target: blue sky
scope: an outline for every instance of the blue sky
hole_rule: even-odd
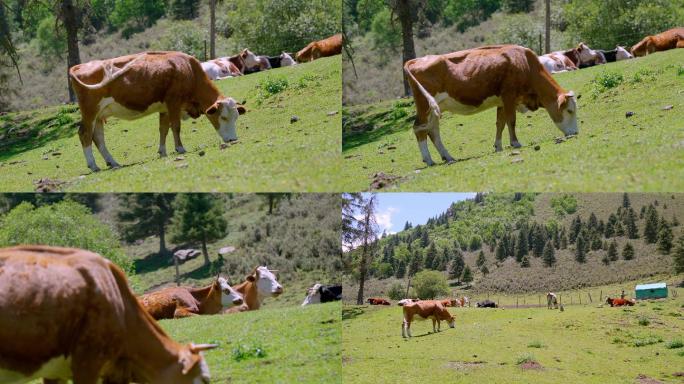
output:
[[[378,202],[379,202],[376,215],[376,219],[380,228],[380,233],[385,230],[389,233],[395,233],[402,230],[406,221],[410,222],[414,225],[426,223],[429,218],[437,215],[447,210],[452,203],[474,197],[476,193],[377,193]]]

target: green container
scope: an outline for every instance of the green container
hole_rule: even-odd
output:
[[[637,285],[635,289],[636,296],[635,294],[636,299],[640,300],[647,299],[652,299],[667,298],[668,292],[666,283],[655,283],[653,284],[649,284]]]

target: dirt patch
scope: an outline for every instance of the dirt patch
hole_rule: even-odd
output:
[[[380,172],[373,175],[370,187],[371,190],[376,190],[388,187],[395,183],[401,177],[397,176],[383,173],[384,172]]]
[[[484,361],[474,361],[470,362],[466,361],[450,361],[445,364],[446,369],[447,368],[458,370],[465,370],[473,368],[476,368],[485,364],[487,363]]]
[[[527,361],[527,362],[520,364],[520,368],[524,370],[543,370],[543,366],[538,362],[534,361]]]
[[[642,374],[638,374],[636,378],[635,383],[640,384],[663,384],[661,381],[654,379]]]
[[[352,362],[353,360],[352,358],[347,356],[343,356],[342,359],[342,363],[344,364],[348,364]]]
[[[42,192],[40,193],[49,192],[56,192],[60,190],[62,185],[66,182],[56,179],[42,178],[34,182],[35,188],[35,192]]]

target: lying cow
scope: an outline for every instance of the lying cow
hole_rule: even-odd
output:
[[[438,301],[445,307],[455,307],[460,306],[460,302],[457,301],[457,299],[444,299]]]
[[[601,51],[595,50],[590,49],[585,43],[581,42],[576,48],[579,55],[580,61],[579,68],[584,68],[607,63],[607,61],[605,57]]]
[[[325,303],[329,302],[342,300],[342,285],[322,285],[318,283],[308,289],[306,298],[305,299],[301,306],[304,306],[312,304]]]
[[[476,307],[481,308],[498,308],[498,305],[494,302],[490,300],[485,300],[476,303]]]
[[[616,48],[612,50],[608,51],[600,50],[596,50],[604,56],[607,62],[613,62],[630,59],[635,58],[626,49],[620,46],[616,46]]]
[[[406,298],[407,299],[403,299],[399,301],[398,301],[397,305],[401,306],[405,306],[404,305],[416,302],[421,301],[420,299],[416,299]]]
[[[286,52],[282,52],[280,56],[276,56],[268,57],[269,65],[270,63],[271,68],[278,68],[283,67],[292,66],[296,65],[296,61]]]
[[[259,56],[255,54],[248,49],[244,49],[240,54],[245,63],[247,70],[255,72],[267,70],[272,69],[269,60],[267,56]]]
[[[455,319],[441,303],[440,301],[430,300],[426,300],[422,301],[414,302],[404,304],[402,308],[403,314],[402,337],[412,337],[410,327],[414,317],[417,316],[419,320],[424,320],[429,318],[432,320],[433,332],[439,332],[441,327],[441,321],[443,320],[448,322],[450,328],[455,328]]]
[[[213,283],[208,286],[200,288],[182,287],[170,287],[146,294],[140,297],[140,301],[143,306],[156,320],[165,319],[182,318],[197,315],[205,315],[216,314],[235,305],[240,305],[244,302],[242,296],[230,286],[225,278],[219,276]]]
[[[636,57],[646,56],[647,55],[659,51],[663,51],[678,48],[684,48],[684,28],[680,27],[678,28],[674,28],[653,36],[648,36],[644,38],[638,43],[632,47],[631,54]]]
[[[545,55],[539,56],[539,60],[546,70],[553,74],[554,73],[564,72],[578,69],[574,63],[566,55],[561,52],[554,52]]]
[[[557,297],[555,293],[550,292],[548,293],[547,294],[547,309],[558,309],[558,301]]]
[[[283,293],[283,287],[276,279],[275,275],[265,266],[257,266],[251,274],[247,276],[245,281],[233,287],[236,291],[242,295],[243,299],[243,304],[222,311],[227,314],[255,310],[259,309],[265,298],[270,297],[276,297]]]
[[[614,298],[607,297],[606,303],[610,305],[611,307],[622,306],[634,306],[636,302],[634,299]]]
[[[92,146],[93,141],[109,167],[115,168],[120,167],[106,148],[104,133],[104,120],[111,116],[129,120],[134,120],[153,113],[159,113],[159,125],[160,135],[159,154],[166,157],[166,137],[170,126],[174,138],[175,148],[178,153],[185,153],[180,136],[181,118],[185,113],[195,119],[204,113],[225,143],[237,140],[236,123],[239,115],[245,113],[245,109],[231,98],[222,95],[206,75],[199,61],[193,57],[180,52],[147,52],[105,60],[98,60],[70,67],[69,74],[72,86],[78,100],[82,118],[79,136],[88,167],[95,172],[100,170],[93,155]]]
[[[508,123],[511,146],[517,148],[522,147],[515,133],[516,111],[536,110],[540,107],[545,108],[556,125],[566,135],[577,134],[577,106],[574,94],[561,88],[540,63],[535,53],[526,48],[512,45],[482,47],[443,55],[432,55],[407,61],[404,66],[416,105],[417,113],[414,130],[423,160],[427,165],[434,165],[428,149],[427,140],[428,135],[444,160],[451,163],[455,159],[448,153],[441,140],[439,130],[439,119],[444,109],[459,114],[470,115],[495,107],[497,111],[495,150],[502,151],[501,137],[504,127]]]
[[[295,57],[297,62],[301,63],[314,61],[320,58],[342,54],[343,38],[342,34],[337,34],[322,40],[312,42],[298,52]]]
[[[201,351],[217,347],[212,345],[179,344],[172,340],[150,315],[142,307],[129,287],[124,273],[111,262],[94,253],[82,250],[42,246],[22,246],[0,249],[0,345],[0,382],[7,384],[19,384],[42,378],[45,383],[64,383],[71,379],[75,384],[100,382],[109,383],[173,383],[188,384],[209,383],[210,373]]]
[[[216,59],[209,61],[201,63],[203,69],[207,76],[211,80],[221,80],[238,76],[242,75],[239,70],[234,64],[229,61],[225,61],[221,59]]]
[[[390,305],[390,302],[382,298],[368,298],[367,301],[370,305]]]

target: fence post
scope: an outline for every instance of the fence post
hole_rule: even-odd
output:
[[[578,293],[579,302],[580,306],[582,304],[581,299],[581,293]]]
[[[518,308],[518,299],[516,296],[516,308]]]
[[[207,61],[207,42],[205,38],[204,43],[204,61]]]
[[[594,303],[593,302],[590,292],[588,292],[588,296],[590,301],[590,303]]]
[[[538,295],[538,306],[541,307],[541,296]]]
[[[600,292],[599,302],[601,302],[603,297],[602,293],[602,289]]]
[[[544,53],[542,49],[543,49],[542,46],[542,33],[539,33],[539,55],[542,55]]]

